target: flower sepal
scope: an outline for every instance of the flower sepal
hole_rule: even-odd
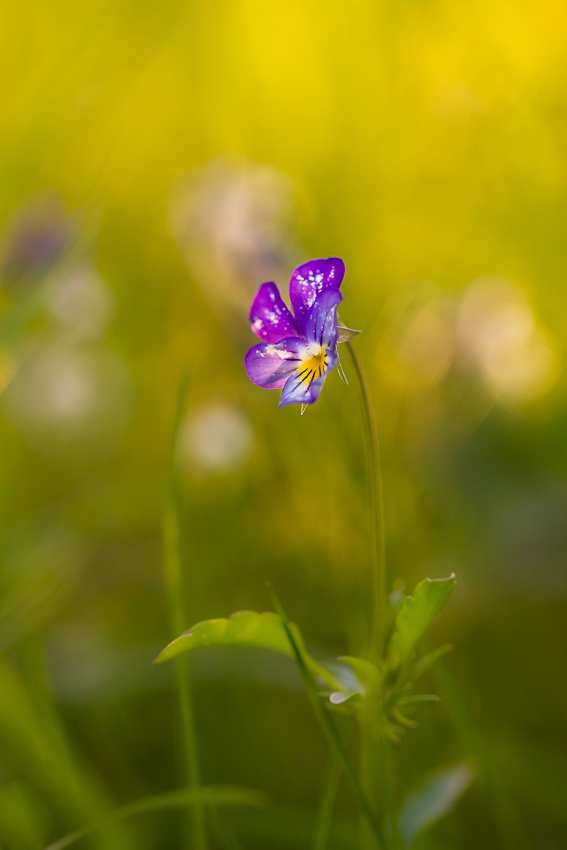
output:
[[[342,343],[349,342],[362,332],[361,331],[348,328],[337,319],[337,343]]]

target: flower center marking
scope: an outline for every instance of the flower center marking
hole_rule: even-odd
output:
[[[311,345],[306,350],[299,368],[298,373],[301,378],[301,383],[305,382],[310,383],[324,374],[326,368],[327,354],[326,350],[321,346]]]

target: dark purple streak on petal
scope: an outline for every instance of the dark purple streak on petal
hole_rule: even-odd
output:
[[[307,343],[317,343],[327,349],[334,351],[337,341],[336,316],[337,306],[342,301],[342,296],[339,290],[333,287],[329,287],[318,296],[304,318],[302,329],[302,333]]]
[[[340,288],[345,272],[344,262],[339,258],[329,258],[309,261],[296,268],[292,275],[290,283],[290,297],[297,324],[301,325],[306,314],[318,295],[328,287]]]
[[[290,311],[283,301],[275,283],[267,282],[261,286],[252,304],[249,316],[252,330],[262,339],[270,343],[276,343],[287,337],[299,336],[299,330]]]
[[[312,380],[304,374],[305,370],[300,370],[296,373],[291,375],[285,384],[280,398],[279,407],[295,403],[306,404],[313,404],[318,398],[327,376],[330,370],[336,366],[338,358],[334,352],[327,352],[327,365],[325,373],[319,378]]]
[[[299,376],[292,375],[286,383],[283,389],[278,406],[279,407],[295,403],[306,404],[312,404],[317,400],[326,379],[325,375],[309,383],[303,382]]]
[[[264,388],[279,388],[283,387],[290,375],[301,363],[300,355],[305,349],[305,342],[297,337],[290,337],[282,340],[277,343],[263,343],[250,348],[245,357],[245,366],[248,376],[253,383]]]

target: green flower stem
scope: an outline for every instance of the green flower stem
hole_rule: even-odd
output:
[[[346,344],[354,369],[362,418],[366,458],[367,478],[371,524],[371,620],[369,650],[370,659],[376,664],[380,663],[383,654],[385,634],[384,622],[387,590],[387,579],[383,488],[380,449],[375,417],[371,398],[365,374],[353,344],[349,340]],[[376,748],[368,722],[361,725],[361,763],[364,789],[367,796],[373,799],[380,788],[384,812],[384,823],[393,821],[390,790],[385,785],[385,765],[382,760],[385,755],[383,748]],[[364,824],[361,831],[362,847],[373,847],[373,841]]]
[[[164,519],[164,557],[170,616],[170,623],[173,636],[177,637],[185,630],[186,622],[183,599],[181,527],[181,492],[176,457],[180,424],[186,403],[188,382],[185,372],[180,383],[170,450],[168,484],[168,489]],[[194,801],[191,806],[191,825],[195,850],[207,850],[208,846],[202,799],[200,795],[201,787],[201,780],[195,730],[193,704],[191,684],[187,668],[186,659],[179,657],[176,661],[176,674],[186,766],[186,776],[188,787],[195,795]]]
[[[366,818],[378,848],[385,850],[385,843],[379,821],[365,793],[359,778],[354,768],[337,730],[329,714],[322,705],[316,684],[312,675],[307,666],[301,650],[294,636],[285,612],[269,582],[268,589],[275,608],[280,617],[296,659],[297,665],[313,710],[332,751],[340,761],[355,797]]]
[[[387,586],[384,507],[380,451],[375,418],[367,381],[355,349],[351,342],[346,342],[346,346],[349,352],[355,372],[363,423],[364,437],[367,461],[367,474],[371,519],[371,531],[372,545],[371,549],[372,567],[371,620],[370,647],[370,659],[376,663],[381,659],[384,639],[383,620]]]

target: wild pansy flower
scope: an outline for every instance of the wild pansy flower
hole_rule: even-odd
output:
[[[337,257],[310,261],[296,268],[290,280],[290,298],[293,310],[293,316],[282,299],[275,282],[263,283],[250,309],[251,328],[264,342],[251,348],[245,358],[246,371],[252,382],[261,387],[283,389],[278,407],[294,403],[305,405],[313,404],[317,399],[328,374],[338,363],[336,349],[338,338],[336,309],[343,298],[339,290],[345,271],[344,262]]]

